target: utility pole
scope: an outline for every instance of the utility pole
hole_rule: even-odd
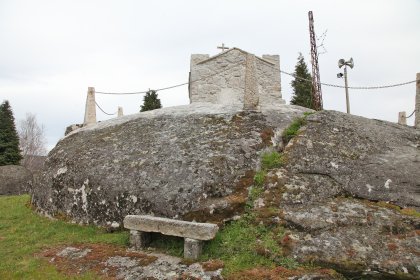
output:
[[[350,110],[349,95],[348,88],[347,71],[347,66],[345,66],[344,69],[345,88],[346,94],[346,109],[348,114],[350,114]]]
[[[351,59],[348,61],[343,60],[345,59],[340,59],[338,62],[339,69],[340,68],[344,66],[344,73],[345,85],[346,101],[346,105],[347,113],[350,114],[350,110],[349,95],[348,88],[347,71],[347,67],[348,65],[351,69],[352,68],[354,67],[354,63],[353,58],[349,58]],[[338,73],[336,77],[340,78],[344,75],[342,73]]]
[[[323,109],[322,93],[318,61],[318,57],[314,27],[314,23],[313,14],[310,10],[308,14],[309,20],[309,30],[310,34],[311,52],[312,75],[312,98],[313,108],[318,111]]]
[[[414,126],[419,129],[420,129],[420,73],[417,73],[416,76],[416,92],[415,111],[415,119]]]

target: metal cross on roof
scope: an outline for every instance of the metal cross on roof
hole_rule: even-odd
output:
[[[222,49],[222,52],[224,52],[226,48],[227,51],[229,48],[230,47],[226,47],[224,43],[222,43],[222,46],[219,46],[216,48],[221,49]]]

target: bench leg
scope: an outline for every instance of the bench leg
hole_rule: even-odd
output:
[[[147,247],[151,240],[151,236],[150,233],[146,232],[143,232],[135,230],[130,230],[130,244],[134,249],[138,250],[143,249]]]
[[[184,258],[189,259],[194,259],[192,260],[198,259],[200,255],[201,255],[203,242],[202,241],[188,238],[185,238],[184,245]]]

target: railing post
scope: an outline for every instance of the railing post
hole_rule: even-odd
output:
[[[406,116],[406,112],[404,111],[400,112],[399,111],[398,120],[398,124],[403,125],[407,125]]]
[[[95,88],[93,87],[88,87],[87,97],[86,102],[85,112],[84,123],[82,124],[86,125],[89,125],[96,124],[96,111],[95,92]]]

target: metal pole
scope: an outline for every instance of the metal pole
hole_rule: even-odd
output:
[[[347,113],[350,114],[350,110],[349,97],[348,89],[347,72],[347,68],[345,65],[344,70],[345,83],[346,99],[346,105]]]
[[[416,76],[416,92],[415,111],[415,118],[414,127],[420,129],[420,73],[417,73]]]

